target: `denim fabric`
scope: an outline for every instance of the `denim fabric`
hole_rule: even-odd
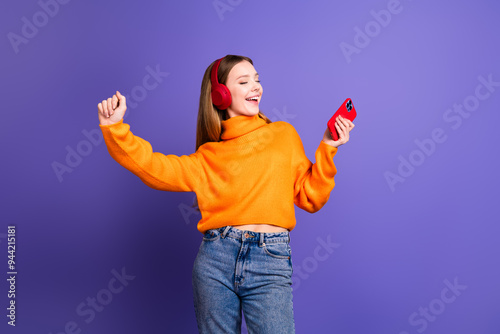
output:
[[[261,232],[245,231],[229,226],[216,229],[207,230],[204,235],[196,258],[193,265],[192,278],[194,305],[199,332],[205,334],[241,333],[242,315],[243,311],[249,334],[295,334],[295,326],[293,314],[292,273],[293,273],[289,232]]]

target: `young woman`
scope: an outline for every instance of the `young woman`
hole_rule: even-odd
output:
[[[340,145],[345,144],[354,125],[351,121],[339,117],[335,124],[340,138],[334,142],[327,127],[315,155],[316,161],[313,165],[305,154],[301,139],[291,124],[281,121],[271,122],[259,109],[263,89],[251,59],[243,56],[228,55],[213,62],[206,70],[202,81],[197,124],[196,152],[189,155],[166,155],[153,151],[150,143],[132,133],[129,125],[123,122],[127,100],[119,92],[98,104],[100,126],[110,155],[120,164],[139,177],[147,185],[158,190],[195,192],[202,217],[197,226],[203,237],[193,268],[192,277],[194,304],[198,328],[201,333],[240,333],[243,313],[250,333],[295,333],[292,294],[292,265],[290,241],[290,232],[296,225],[294,204],[310,213],[320,210],[326,203],[335,184],[334,177],[337,171],[333,159]]]

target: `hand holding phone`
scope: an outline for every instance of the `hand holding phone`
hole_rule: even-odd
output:
[[[339,135],[335,126],[336,119],[339,115],[351,121],[352,122],[355,118],[357,114],[352,102],[353,101],[349,98],[348,97],[336,112],[327,123],[329,130],[334,141],[336,141],[339,139]]]

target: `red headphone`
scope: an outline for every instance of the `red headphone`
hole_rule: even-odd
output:
[[[222,57],[216,62],[212,68],[211,75],[211,84],[212,82],[211,94],[212,102],[218,109],[223,110],[227,109],[231,104],[232,98],[229,89],[225,85],[218,83],[218,68],[220,63],[224,57]]]

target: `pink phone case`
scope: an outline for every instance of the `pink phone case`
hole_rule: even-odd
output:
[[[356,117],[356,111],[350,98],[347,98],[344,102],[328,122],[327,124],[331,134],[334,141],[336,141],[339,139],[339,135],[335,126],[335,122],[336,118],[340,115],[344,118],[349,119],[352,123]]]

